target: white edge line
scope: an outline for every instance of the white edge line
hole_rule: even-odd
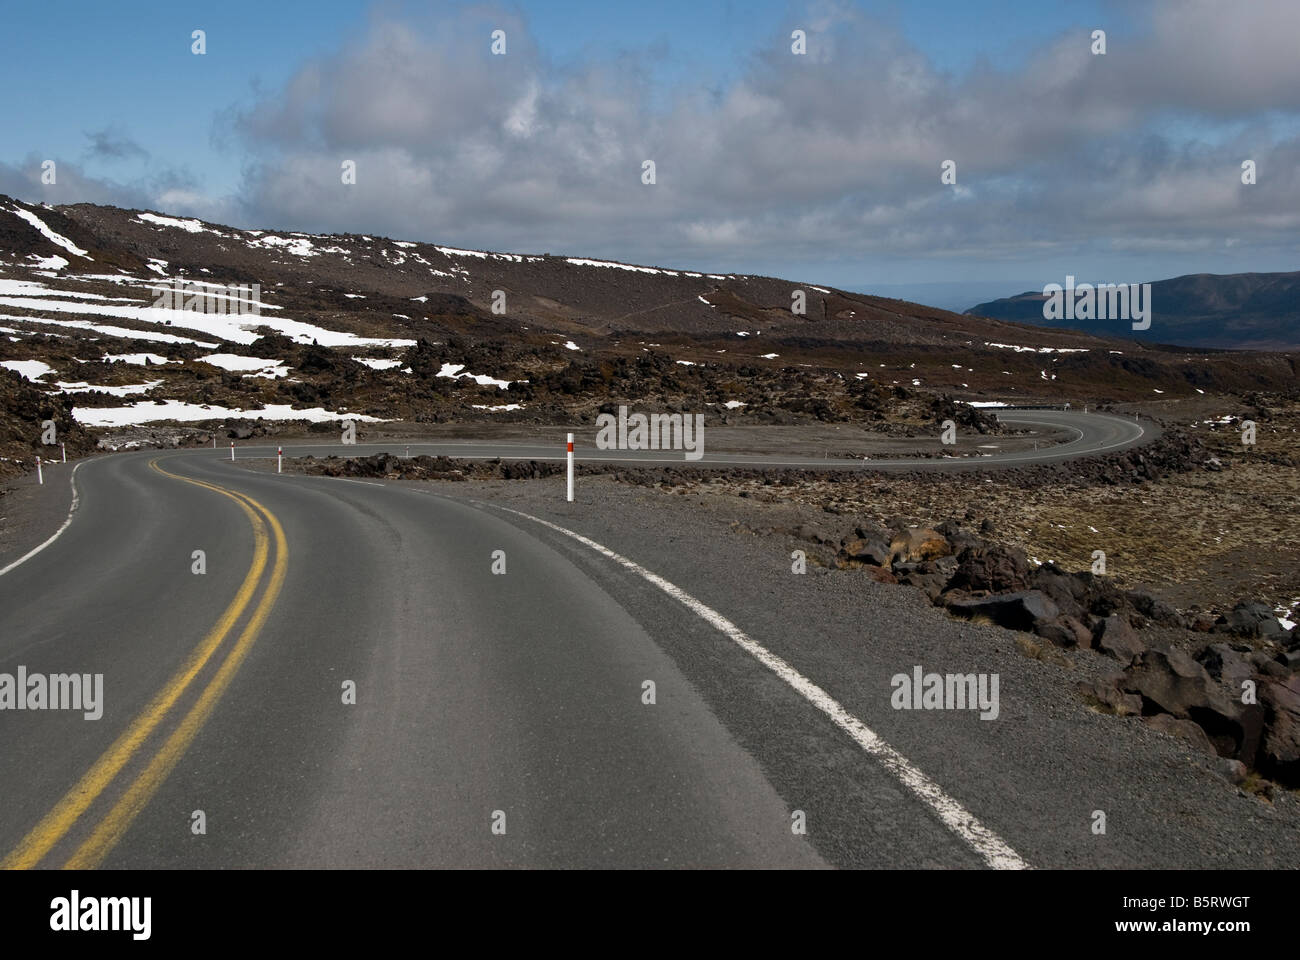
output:
[[[822,712],[936,813],[940,820],[978,853],[989,866],[998,869],[1033,869],[1007,843],[983,825],[958,802],[821,688],[779,657],[748,636],[724,616],[670,582],[631,560],[580,534],[540,518],[501,505],[502,510],[533,521],[573,539],[629,569],[684,605],[756,658]]]
[[[9,564],[0,570],[0,576],[4,575],[38,554],[57,540],[62,533],[68,528],[79,505],[79,495],[75,482],[75,474],[85,460],[76,464],[70,474],[70,480],[72,491],[72,499],[68,515],[63,523],[57,531],[45,541],[18,559]]]

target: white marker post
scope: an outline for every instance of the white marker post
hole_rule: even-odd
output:
[[[217,439],[214,432],[213,439],[213,449],[217,449]]]
[[[572,502],[574,498],[574,435],[568,432],[567,437],[567,501]]]
[[[235,459],[235,442],[232,440],[230,444],[231,456],[232,463]]]
[[[62,460],[65,464],[67,462],[66,455],[66,444],[61,442],[60,446],[61,446]]]
[[[43,485],[43,476],[41,464],[41,457],[38,455],[36,458],[36,463],[38,471],[38,483]],[[569,499],[572,499],[571,494]]]
[[[282,447],[277,447],[277,473],[282,473]]]

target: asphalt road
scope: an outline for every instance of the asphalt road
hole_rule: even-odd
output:
[[[983,453],[970,435],[959,439],[962,454],[942,457],[857,460],[749,454],[710,450],[705,436],[704,450],[698,459],[688,459],[680,451],[601,450],[581,435],[575,440],[575,462],[712,467],[763,467],[842,470],[848,468],[903,472],[918,469],[950,471],[1057,463],[1084,456],[1117,452],[1150,442],[1161,434],[1157,425],[1116,415],[1056,410],[999,411],[997,419],[1010,426],[1043,434],[1043,448]],[[557,432],[557,442],[524,444],[492,441],[432,442],[326,443],[291,443],[283,448],[285,457],[366,456],[382,453],[439,456],[467,459],[561,460],[565,458],[563,434]],[[274,445],[238,443],[235,454],[240,457],[274,457],[278,448]],[[1050,439],[1065,432],[1070,439],[1057,443]],[[936,452],[945,452],[935,436]],[[998,437],[979,438],[991,443]]]
[[[876,691],[861,701],[820,652],[826,635],[812,615],[776,634],[768,602],[675,566],[687,546],[640,535],[612,549],[561,524],[505,508],[403,486],[251,471],[210,450],[125,453],[84,462],[77,471],[78,509],[56,540],[0,576],[0,674],[103,674],[102,717],[68,709],[0,710],[0,867],[501,867],[505,866],[756,867],[878,866],[1009,867],[1069,865],[1088,838],[1086,811],[1106,795],[1122,806],[1135,778],[1122,764],[1093,769],[1097,744],[1068,725],[1047,743],[1027,727],[947,717],[923,736]],[[1088,784],[1078,812],[1061,815],[1062,788],[1040,769],[1064,759]],[[886,601],[875,612],[880,637],[906,637],[913,658],[916,615]],[[1202,779],[1179,786],[1168,802],[1212,811],[1217,792]],[[1092,846],[1087,856],[1125,865],[1146,862],[1133,848]],[[1169,820],[1159,806],[1136,816],[1149,839]],[[1077,443],[1126,442],[1118,420],[1113,433],[1087,432]],[[1183,846],[1190,858],[1213,848],[1202,829]],[[1010,816],[1007,783],[1016,802],[1041,812]],[[629,526],[606,514],[604,540]],[[1144,784],[1142,803],[1174,788]],[[1157,863],[1179,845],[1163,844],[1148,854]],[[1253,823],[1235,843],[1260,842]],[[815,610],[838,613],[842,605],[822,599]]]

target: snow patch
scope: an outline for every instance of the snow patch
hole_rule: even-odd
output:
[[[141,384],[125,385],[94,385],[84,382],[69,383],[61,382],[57,383],[58,392],[72,394],[94,392],[100,392],[120,397],[143,394],[164,382],[161,379]]]
[[[485,375],[476,375],[464,372],[464,365],[444,362],[436,376],[456,379],[465,378],[472,379],[481,386],[494,385],[501,389],[507,389],[512,381],[499,380]]]
[[[122,362],[132,365],[146,366],[146,362],[157,365],[172,363],[181,363],[181,361],[169,360],[165,357],[154,353],[133,353],[135,354],[104,355],[102,359],[106,362]]]
[[[199,358],[200,362],[208,364],[230,372],[237,372],[249,376],[273,379],[281,378],[287,375],[288,367],[286,362],[224,353],[216,353]]]
[[[653,274],[662,274],[670,276],[679,276],[678,272],[649,267],[637,266],[617,262],[574,258],[566,258],[567,263],[580,266],[603,267],[620,269],[635,272]]]
[[[201,405],[182,401],[169,400],[165,401],[147,401],[120,407],[74,408],[72,417],[86,426],[127,426],[167,420],[190,422],[238,417],[279,421],[290,420],[306,420],[312,422],[329,422],[348,419],[360,422],[385,422],[378,418],[357,414],[329,411],[319,407],[294,410],[289,404],[267,404],[263,409],[247,411],[211,405]]]
[[[1016,352],[1049,353],[1067,353],[1090,352],[1088,348],[1075,348],[1031,347],[993,342],[986,342],[984,346],[1003,349],[1010,349]]]
[[[39,218],[30,212],[20,207],[15,207],[11,212],[27,222],[43,235],[46,239],[76,256],[93,261],[86,251],[78,247],[66,238],[54,232]]]
[[[201,221],[194,219],[185,219],[162,216],[150,213],[142,213],[136,222],[144,221],[158,225],[180,229],[190,233],[213,232],[204,227]]]
[[[353,356],[351,359],[370,368],[378,370],[383,370],[390,369],[397,366],[401,363],[400,359],[371,358]]]
[[[35,360],[10,360],[8,361],[0,361],[0,366],[17,372],[30,382],[42,378],[53,372],[54,368],[41,361]]]

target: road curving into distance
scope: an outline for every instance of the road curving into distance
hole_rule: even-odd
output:
[[[1001,720],[891,710],[889,677],[918,656],[934,664],[969,645],[970,630],[875,583],[843,597],[850,578],[791,578],[788,558],[691,531],[650,535],[595,502],[516,509],[443,490],[268,472],[229,462],[222,450],[124,453],[85,461],[76,473],[80,506],[62,534],[0,576],[0,673],[103,675],[98,720],[77,709],[0,710],[0,865],[7,868],[367,866],[882,867],[1148,866],[1219,862],[1197,822],[1170,822],[1161,809],[1214,809],[1221,785],[1195,776],[1175,742],[1159,740],[1150,752],[1128,757],[1081,705],[1041,707],[1042,666],[1021,657],[1003,663]],[[1142,440],[1123,419],[1037,410],[1013,415],[1081,431],[1073,444],[1119,447]],[[1225,862],[1252,843],[1288,859],[1296,851],[1253,821],[1218,829]],[[1131,834],[1090,845],[1088,812],[1105,801]]]
[[[907,472],[915,470],[952,471],[1058,463],[1083,457],[1114,453],[1152,442],[1162,433],[1156,424],[1115,415],[1050,409],[998,411],[998,420],[1017,429],[1044,432],[1044,448],[965,456],[856,460],[732,453],[711,450],[706,439],[702,458],[687,461],[681,452],[610,450],[597,449],[581,435],[575,438],[575,461],[592,463],[621,463],[654,466],[738,467],[816,469],[863,469],[888,472]],[[284,457],[368,456],[382,453],[441,456],[464,459],[564,460],[564,432],[556,431],[556,442],[523,444],[488,441],[418,442],[394,441],[343,445],[338,442],[319,444],[293,442],[284,448]],[[237,457],[276,457],[277,446],[260,444],[238,444]],[[1066,442],[1052,443],[1046,438],[1063,430],[1073,435]],[[994,444],[999,437],[992,435],[985,439]]]

